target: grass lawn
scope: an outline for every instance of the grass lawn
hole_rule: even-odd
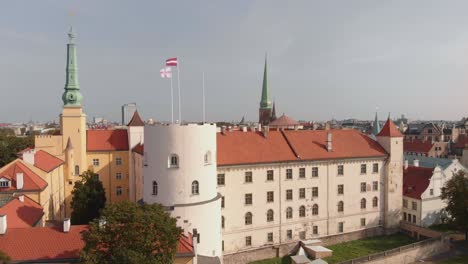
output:
[[[437,263],[442,264],[464,264],[468,263],[468,255],[464,255],[466,256],[460,256],[454,257],[445,261],[439,262]]]
[[[380,236],[362,239],[329,246],[326,247],[333,250],[333,256],[323,259],[331,264],[364,256],[382,251],[398,247],[416,242],[414,239],[403,234],[393,234],[395,235],[384,236]],[[284,257],[282,258],[276,258],[252,262],[251,264],[290,264],[290,257]]]

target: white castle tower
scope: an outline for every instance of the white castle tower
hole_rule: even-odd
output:
[[[197,255],[222,258],[221,243],[221,198],[216,189],[217,166],[216,161],[216,124],[188,124],[184,125],[176,124],[164,124],[166,125],[145,126],[144,137],[144,150],[145,162],[143,171],[144,177],[143,201],[147,203],[159,203],[167,207],[173,217],[177,217],[177,225],[183,228],[185,233],[190,232],[198,237],[198,242],[195,246]]]

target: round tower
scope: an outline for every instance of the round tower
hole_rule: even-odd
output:
[[[177,225],[183,228],[185,233],[191,233],[199,236],[195,240],[197,254],[209,257],[221,257],[221,196],[216,192],[216,124],[188,124],[184,125],[176,124],[166,124],[164,125],[146,126],[144,133],[144,181],[143,200],[147,203],[159,203],[167,207],[173,217],[177,218]]]

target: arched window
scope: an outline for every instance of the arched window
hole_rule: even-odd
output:
[[[77,177],[80,173],[79,169],[79,165],[75,165],[75,171],[74,172]]]
[[[291,219],[293,214],[293,209],[290,207],[289,206],[286,210],[286,217],[287,219]]]
[[[362,198],[360,203],[361,205],[361,209],[366,209],[366,199],[364,198]]]
[[[373,207],[378,207],[378,199],[379,198],[375,197],[373,199]]]
[[[343,212],[344,210],[344,205],[343,201],[339,201],[337,206],[338,208],[338,212]]]
[[[211,152],[209,151],[207,151],[204,156],[204,164],[207,165],[211,164]]]
[[[158,185],[156,181],[153,181],[152,184],[152,195],[157,195],[158,193]]]
[[[312,208],[312,215],[318,215],[319,209],[318,205],[316,204],[314,204]]]
[[[178,155],[175,154],[171,154],[169,157],[168,164],[170,168],[178,168],[179,166],[179,159]]]
[[[245,215],[245,225],[251,225],[252,223],[252,219],[253,217],[251,212],[247,212]]]
[[[267,212],[267,222],[271,222],[274,221],[274,213],[272,209],[269,209]]]
[[[223,215],[221,218],[221,225],[224,230],[225,227],[225,219]]]
[[[198,181],[193,181],[192,184],[192,195],[198,195],[199,193],[199,185]]]
[[[299,217],[305,217],[306,215],[306,210],[305,206],[300,206],[299,209]]]

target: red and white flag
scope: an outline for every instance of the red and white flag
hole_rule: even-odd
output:
[[[162,69],[161,68],[160,73],[162,78],[172,78],[172,71],[170,67],[166,67]]]
[[[178,60],[175,56],[174,58],[170,58],[166,60],[166,66],[173,66],[177,67],[178,63]]]

